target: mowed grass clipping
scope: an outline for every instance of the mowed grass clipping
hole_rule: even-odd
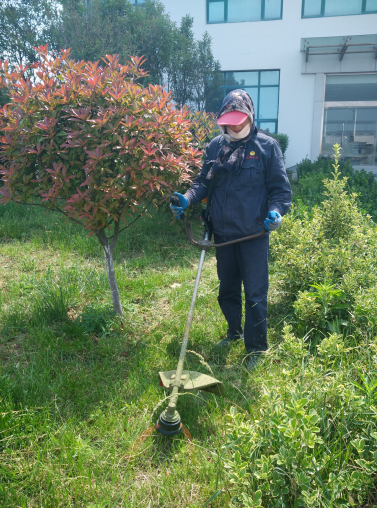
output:
[[[182,434],[171,439],[154,433],[143,441],[140,436],[155,424],[170,395],[158,384],[158,372],[176,368],[200,254],[189,244],[179,222],[172,223],[170,213],[165,209],[142,219],[122,234],[115,251],[115,268],[123,309],[123,317],[114,316],[102,250],[95,237],[58,216],[36,208],[10,205],[0,206],[0,505],[8,507],[346,507],[376,507],[376,382],[375,247],[375,225],[361,216],[352,236],[340,243],[329,239],[317,240],[317,225],[324,220],[294,205],[281,230],[271,236],[270,288],[268,298],[268,352],[254,373],[248,373],[243,365],[245,354],[242,340],[219,352],[214,346],[228,330],[217,303],[218,285],[214,251],[206,255],[184,368],[209,374],[224,382],[224,398],[204,392],[182,394],[177,409],[194,439],[189,443]],[[344,289],[341,312],[332,300],[335,285]],[[317,282],[323,293],[313,294],[311,285]],[[195,237],[200,238],[203,228],[196,222]]]

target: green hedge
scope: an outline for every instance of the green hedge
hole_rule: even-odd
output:
[[[260,131],[269,136],[272,137],[277,140],[279,144],[284,157],[288,147],[289,143],[289,136],[285,134],[281,133],[271,133],[268,129],[264,130],[260,129]]]
[[[297,200],[299,199],[306,205],[311,208],[315,205],[320,205],[324,200],[323,194],[325,190],[324,179],[332,178],[334,160],[329,158],[323,159],[319,157],[314,163],[307,159],[302,160],[297,166],[298,183],[293,186],[294,196]],[[348,178],[346,186],[346,190],[350,193],[357,193],[357,205],[361,211],[370,215],[376,222],[377,216],[377,184],[374,174],[366,172],[364,169],[355,171],[349,161],[339,161],[339,168],[341,176]]]

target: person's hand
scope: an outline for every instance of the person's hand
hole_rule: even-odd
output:
[[[264,222],[265,228],[268,231],[272,231],[276,230],[281,226],[282,222],[282,218],[280,214],[276,211],[269,211],[268,216]]]
[[[172,212],[176,219],[179,219],[183,213],[183,212],[188,206],[188,200],[182,194],[175,192],[173,196],[171,198],[171,202],[170,207]],[[176,205],[172,204],[172,202],[177,203],[179,203]]]

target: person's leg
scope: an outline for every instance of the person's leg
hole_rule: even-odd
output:
[[[216,249],[217,268],[218,276],[220,281],[218,301],[221,309],[225,317],[228,324],[228,337],[237,339],[241,337],[242,331],[241,323],[242,317],[241,274],[239,270],[237,253],[236,252],[236,245],[231,245]],[[215,242],[219,244],[223,240],[215,236]]]
[[[268,282],[268,267],[269,235],[254,240],[246,241],[240,243],[240,258],[239,262],[245,293],[245,315],[244,338],[246,350],[250,353],[266,351],[268,347],[267,342],[267,304]]]

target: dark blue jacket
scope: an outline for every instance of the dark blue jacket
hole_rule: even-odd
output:
[[[269,211],[278,211],[282,216],[289,210],[291,203],[291,189],[285,170],[282,153],[277,141],[255,129],[253,136],[246,144],[245,158],[236,171],[226,171],[218,170],[220,173],[211,202],[209,211],[213,226],[214,232],[226,240],[231,240],[254,234],[264,230],[264,221]],[[222,135],[213,139],[206,148],[203,168],[185,195],[191,205],[201,201],[208,196],[209,187],[211,180],[207,180],[206,176],[218,154],[220,148],[226,141]]]

